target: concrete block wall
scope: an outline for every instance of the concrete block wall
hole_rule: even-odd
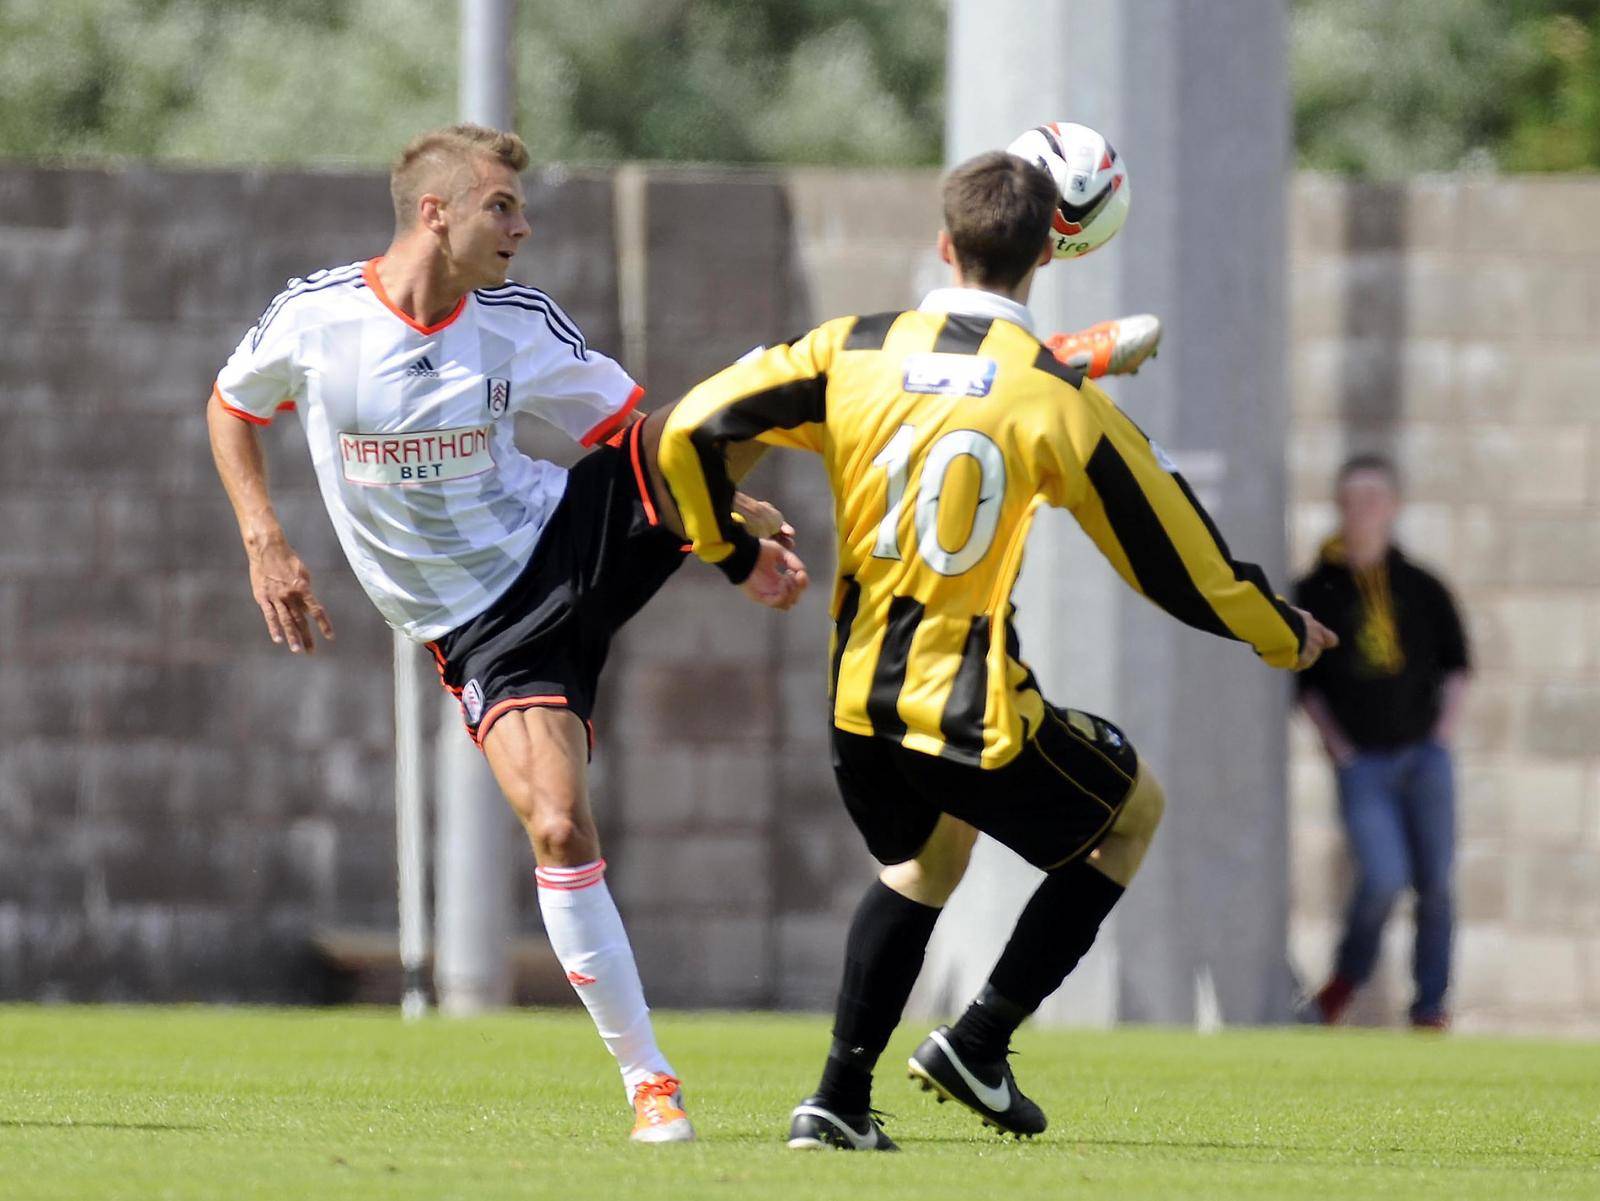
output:
[[[383,180],[369,175],[40,170],[0,168],[0,676],[0,998],[299,1000],[316,995],[305,952],[313,927],[391,924],[394,888],[388,635],[344,566],[316,496],[296,422],[282,420],[266,438],[280,509],[340,629],[332,654],[296,661],[267,643],[249,597],[233,523],[210,467],[200,409],[217,365],[287,276],[377,253],[388,236]],[[1390,190],[1309,177],[1292,193],[1292,558],[1303,567],[1331,522],[1327,481],[1348,449],[1392,447],[1412,481],[1406,538],[1461,591],[1481,665],[1461,746],[1461,911],[1456,1008],[1464,1029],[1594,1030],[1600,1023],[1600,520],[1600,436],[1590,382],[1600,376],[1600,186],[1581,180],[1420,181]],[[870,867],[832,792],[824,713],[825,581],[785,620],[759,613],[693,562],[617,641],[599,726],[596,808],[653,999],[662,1004],[827,1005],[851,908]],[[928,248],[938,223],[933,173],[650,171],[630,238],[610,175],[535,174],[527,180],[536,234],[518,274],[560,298],[598,349],[623,352],[659,404],[754,345],[793,334],[824,315],[902,306],[940,278]],[[1324,972],[1346,878],[1327,771],[1300,724],[1291,737],[1292,953],[1308,979]],[[781,494],[819,581],[831,568],[830,508],[814,463],[778,454],[758,468],[751,490]],[[1403,923],[1397,923],[1365,1020],[1393,1020],[1405,1004]],[[530,451],[570,459],[574,450],[532,423],[518,432]],[[519,923],[537,930],[531,887],[522,880]]]
[[[1459,1028],[1600,1034],[1600,407],[1600,187],[1594,181],[1538,178],[1424,179],[1385,187],[1303,175],[1292,195],[1292,554],[1297,570],[1309,564],[1332,524],[1331,475],[1346,453],[1374,448],[1394,454],[1408,483],[1402,543],[1455,588],[1473,637],[1477,674],[1457,748],[1459,821],[1457,958],[1453,1004]],[[1332,782],[1307,723],[1298,721],[1291,746],[1292,941],[1297,964],[1314,985],[1327,973],[1348,877]],[[1356,1019],[1381,1024],[1400,1020],[1409,1001],[1410,920],[1403,911],[1388,932],[1379,978],[1357,1006]]]

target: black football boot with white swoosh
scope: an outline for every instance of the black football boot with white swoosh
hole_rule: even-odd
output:
[[[843,1115],[820,1103],[820,1098],[814,1096],[804,1100],[793,1110],[787,1146],[791,1149],[804,1150],[824,1149],[898,1151],[898,1146],[889,1138],[875,1114]]]
[[[1047,1119],[1040,1107],[1020,1092],[1006,1056],[992,1061],[978,1061],[962,1056],[952,1042],[949,1026],[941,1026],[927,1037],[908,1061],[908,1073],[911,1079],[919,1081],[924,1091],[935,1091],[940,1101],[954,1100],[975,1112],[985,1124],[1021,1138],[1037,1135],[1046,1129]]]

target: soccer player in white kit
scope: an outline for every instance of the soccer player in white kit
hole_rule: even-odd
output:
[[[354,573],[390,625],[427,646],[534,848],[541,913],[553,948],[620,1069],[635,1110],[634,1140],[666,1143],[695,1137],[673,1069],[656,1044],[632,951],[609,890],[585,783],[595,685],[613,632],[662,586],[684,558],[681,540],[661,525],[633,411],[644,391],[612,360],[588,348],[573,321],[545,293],[507,281],[508,265],[529,232],[519,175],[529,158],[517,135],[462,124],[419,136],[405,148],[390,175],[397,231],[385,255],[292,280],[245,336],[217,378],[207,413],[213,455],[241,528],[253,591],[272,639],[297,653],[314,651],[313,626],[331,640],[334,630],[272,508],[257,431],[285,407],[299,410],[328,514]],[[742,590],[773,608],[791,607],[807,582],[798,560],[779,542],[765,538]],[[520,453],[513,440],[512,412],[534,412],[594,450],[570,471]],[[782,521],[770,507],[744,501],[752,531],[777,534]]]

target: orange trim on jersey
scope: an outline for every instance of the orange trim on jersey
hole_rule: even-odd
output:
[[[651,492],[646,479],[641,460],[641,445],[644,422],[639,422],[629,437],[630,456],[640,496],[648,522],[652,527],[661,525],[660,520],[652,501]]]
[[[214,382],[212,394],[224,411],[237,418],[252,424],[260,426],[270,426],[272,418],[264,418],[229,404],[223,397],[218,384]]]
[[[645,394],[643,386],[636,384],[623,406],[593,428],[579,440],[581,446],[590,447],[601,441],[621,427]]]
[[[297,403],[291,399],[286,399],[277,406],[277,411],[293,411],[297,409]]]
[[[376,299],[393,314],[418,333],[431,335],[444,329],[457,319],[465,307],[467,296],[463,295],[449,314],[433,325],[424,325],[394,304],[383,287],[377,272],[377,265],[382,261],[383,255],[367,261],[362,270],[362,278]]]

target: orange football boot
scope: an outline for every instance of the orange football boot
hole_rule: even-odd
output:
[[[636,1086],[633,1097],[636,1119],[631,1135],[633,1141],[641,1143],[660,1143],[695,1140],[695,1131],[682,1105],[680,1081],[671,1076],[657,1073]]]
[[[1141,314],[1102,322],[1078,332],[1054,334],[1043,342],[1061,363],[1082,370],[1087,378],[1095,379],[1107,375],[1132,374],[1158,351],[1162,330],[1160,318],[1149,314]]]

